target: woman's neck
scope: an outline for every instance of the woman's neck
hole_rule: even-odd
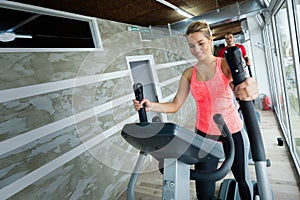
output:
[[[213,55],[210,56],[203,60],[198,60],[198,67],[201,66],[205,66],[210,67],[211,65],[215,65],[216,59],[217,58]]]
[[[203,60],[198,62],[197,67],[197,73],[196,77],[198,81],[207,81],[211,79],[214,75],[216,70],[216,57],[213,56],[209,59]]]

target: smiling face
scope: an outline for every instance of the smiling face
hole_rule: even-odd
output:
[[[213,41],[212,37],[208,38],[201,32],[193,32],[195,33],[190,33],[187,37],[189,48],[191,53],[196,59],[200,61],[205,59],[206,58],[211,56],[212,54],[212,47]]]

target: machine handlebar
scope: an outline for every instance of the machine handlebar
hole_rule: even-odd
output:
[[[225,177],[228,173],[231,168],[232,164],[233,164],[235,151],[233,139],[231,133],[228,128],[221,114],[215,114],[213,118],[223,136],[222,140],[224,153],[225,155],[225,159],[221,166],[216,170],[209,172],[204,172],[197,170],[191,170],[190,176],[192,180],[203,181],[203,182],[208,181],[216,181],[221,179]]]
[[[245,124],[246,126],[251,148],[252,153],[253,161],[266,161],[266,157],[262,138],[259,126],[257,120],[254,108],[252,101],[245,101],[239,100],[239,102],[244,119]],[[241,52],[239,48],[235,46],[231,47],[229,47],[225,52],[225,57],[228,64],[229,65],[233,80],[235,86],[241,83],[246,80],[246,79],[243,68]]]
[[[143,87],[141,83],[134,83],[133,88],[135,95],[136,100],[140,102],[142,101],[144,97],[143,96]],[[138,111],[140,122],[148,122],[146,111],[144,106]]]

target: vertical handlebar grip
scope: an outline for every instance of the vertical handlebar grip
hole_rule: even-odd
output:
[[[230,47],[224,52],[225,58],[230,68],[231,73],[233,78],[233,81],[235,86],[239,84],[245,80],[246,78],[244,71],[244,69],[242,60],[242,56],[241,52],[239,48],[235,46],[231,47]]]
[[[136,100],[140,102],[144,99],[143,94],[143,87],[141,83],[134,83],[133,88],[135,95]],[[147,117],[146,111],[144,106],[138,111],[140,122],[148,122]]]
[[[234,144],[232,136],[230,131],[221,114],[218,113],[213,116],[213,119],[215,122],[223,137],[222,141],[223,145],[223,149],[227,160],[232,160],[233,162],[234,154]],[[229,154],[233,153],[232,154],[232,155]]]
[[[223,137],[225,138],[231,136],[231,133],[223,118],[221,114],[218,113],[214,115],[213,118],[213,119],[215,122]]]
[[[231,134],[221,114],[214,114],[213,118],[224,138],[225,139],[222,139],[223,148],[225,155],[225,159],[221,166],[216,170],[207,172],[208,171],[192,170],[190,172],[190,176],[192,180],[197,180],[202,182],[215,181],[219,180],[223,178],[227,175],[229,170],[231,169],[234,159],[235,151],[234,142]]]
[[[256,115],[252,101],[245,101],[239,100],[239,102],[242,112],[247,131],[250,143],[252,155],[254,161],[265,161],[266,157],[262,138],[259,126],[257,120]],[[235,86],[241,83],[246,80],[246,79],[243,68],[241,52],[239,48],[235,46],[231,47],[230,47],[225,51],[224,55],[227,62],[230,68],[233,80]]]

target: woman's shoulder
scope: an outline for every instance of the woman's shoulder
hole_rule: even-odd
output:
[[[231,76],[230,69],[227,62],[225,58],[220,58],[221,60],[221,67],[222,71],[227,78],[230,79],[231,79]]]
[[[216,58],[221,60],[221,61],[222,66],[225,62],[227,65],[226,59],[223,57],[218,57]]]
[[[221,67],[222,68],[228,66],[227,62],[225,58],[217,57],[217,61],[218,59]]]
[[[192,66],[187,68],[186,68],[183,73],[192,73],[192,72],[194,68],[194,66]]]
[[[184,70],[183,75],[187,75],[191,76],[193,72],[194,67],[192,66],[193,67],[189,67]]]
[[[191,79],[194,67],[192,66],[193,67],[189,67],[185,69],[182,75],[183,76],[188,80],[190,80]]]

